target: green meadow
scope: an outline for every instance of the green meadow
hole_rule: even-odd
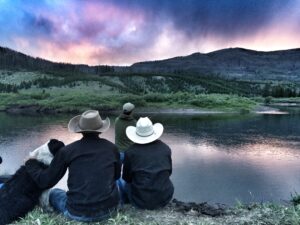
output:
[[[0,109],[4,111],[7,107],[36,105],[40,107],[41,111],[45,109],[51,109],[59,112],[80,111],[92,108],[107,111],[118,110],[122,104],[129,101],[134,103],[138,108],[167,109],[176,109],[189,108],[226,111],[251,110],[258,104],[257,99],[242,97],[234,87],[230,87],[221,84],[220,81],[214,82],[207,80],[203,82],[203,78],[199,79],[188,77],[185,79],[181,77],[174,77],[143,75],[122,75],[102,76],[83,74],[77,74],[75,75],[44,72],[8,71],[0,71],[0,78],[1,82],[0,87]],[[214,89],[218,90],[222,93],[214,93]],[[210,86],[211,91],[207,91]],[[230,92],[231,88],[235,91]]]

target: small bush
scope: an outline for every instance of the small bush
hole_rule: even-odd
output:
[[[293,204],[295,206],[300,204],[300,196],[296,191],[294,196],[292,193],[291,197],[291,201]]]
[[[43,93],[38,93],[32,94],[31,93],[30,98],[38,100],[42,100],[46,99],[50,97],[50,94],[45,92],[41,92]]]
[[[132,95],[125,95],[119,98],[121,99],[119,100],[121,104],[123,104],[127,102],[130,102],[134,104],[135,106],[139,107],[146,106],[147,104],[145,100],[142,96]]]
[[[267,105],[271,104],[271,103],[273,100],[272,96],[267,96],[266,98],[265,96],[264,103]]]
[[[152,94],[148,94],[144,96],[145,101],[148,102],[164,102],[168,101],[169,97],[165,95],[161,94],[157,94],[151,93]]]

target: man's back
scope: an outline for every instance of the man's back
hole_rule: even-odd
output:
[[[125,133],[126,129],[128,126],[132,126],[136,124],[136,121],[132,115],[128,115],[122,114],[116,118],[115,123],[115,143],[117,147],[120,152],[123,152],[129,148],[133,143],[133,142],[129,140]]]
[[[40,187],[48,188],[56,184],[61,179],[67,168],[69,169],[68,182],[68,187],[66,207],[71,214],[76,216],[76,215],[92,217],[102,210],[116,207],[119,201],[119,197],[117,188],[115,182],[120,176],[120,172],[121,166],[119,158],[119,154],[115,145],[107,140],[99,138],[97,134],[84,134],[83,138],[66,146],[56,154],[48,169],[44,170],[38,165],[30,164],[28,170],[31,176]]]
[[[171,199],[173,195],[174,189],[173,185],[169,178],[172,172],[172,168],[171,151],[169,147],[161,141],[158,140],[151,143],[143,145],[137,144],[132,145],[125,154],[125,158],[123,172],[123,179],[130,184],[131,190],[132,200],[138,207],[142,208],[153,209],[165,206]]]
[[[70,212],[76,215],[79,212],[86,211],[85,215],[89,214],[97,213],[102,208],[108,208],[115,207],[118,203],[119,200],[117,188],[115,184],[115,181],[120,175],[119,155],[115,146],[111,142],[94,135],[88,135],[90,136],[85,136],[80,140],[73,143],[65,147],[65,157],[69,167],[68,186],[69,190],[67,193],[68,198],[67,201],[67,207]]]

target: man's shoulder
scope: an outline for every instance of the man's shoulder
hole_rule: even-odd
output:
[[[137,144],[133,143],[133,144],[129,146],[129,147],[125,152],[125,154],[134,154],[135,151],[139,151],[137,150],[141,147]]]
[[[156,140],[155,143],[155,144],[160,146],[164,148],[165,150],[170,151],[171,151],[171,148],[168,146],[170,145],[168,145],[164,142],[160,140]]]
[[[75,146],[79,144],[81,140],[77,140],[68,144],[63,147],[63,150],[67,150],[70,149]]]
[[[99,140],[101,143],[101,144],[106,146],[107,147],[113,148],[117,148],[115,144],[108,140],[104,138],[100,138]]]

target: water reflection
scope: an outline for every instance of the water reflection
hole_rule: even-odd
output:
[[[300,128],[299,124],[300,120],[299,114],[294,113],[287,115],[240,115],[236,114],[226,115],[207,115],[189,116],[175,115],[151,116],[154,122],[159,121],[165,125],[165,133],[161,138],[172,147],[174,171],[172,177],[175,187],[175,198],[187,201],[206,201],[232,204],[237,199],[247,202],[252,201],[277,201],[290,198],[290,193],[296,191],[300,192]],[[33,117],[23,116],[12,116],[0,113],[0,153],[4,160],[4,164],[0,168],[0,173],[11,173],[16,170],[30,151],[45,142],[50,138],[56,138],[62,140],[67,144],[80,138],[80,134],[71,134],[67,132],[67,123],[70,116],[37,116]],[[113,127],[106,133],[102,134],[103,137],[113,141],[114,137]],[[65,178],[58,186],[65,187]]]

